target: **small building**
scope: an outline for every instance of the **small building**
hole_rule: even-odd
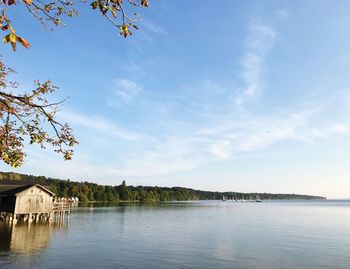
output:
[[[21,185],[0,185],[0,212],[5,213],[12,216],[15,221],[17,216],[25,218],[26,216],[30,221],[33,217],[35,218],[42,217],[49,218],[53,210],[54,203],[53,198],[56,195],[48,189],[39,184]]]

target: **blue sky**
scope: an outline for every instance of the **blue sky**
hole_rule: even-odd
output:
[[[32,46],[29,50],[21,49],[14,53],[4,45],[1,51],[4,60],[17,71],[16,77],[24,88],[30,88],[34,79],[51,79],[61,87],[54,100],[70,97],[60,115],[61,119],[71,124],[80,143],[71,162],[66,162],[49,150],[44,151],[35,146],[27,147],[27,160],[22,168],[14,170],[2,164],[0,168],[5,170],[116,185],[124,179],[130,184],[170,186],[184,186],[209,190],[219,190],[321,194],[331,198],[349,197],[350,187],[349,149],[350,145],[350,22],[349,1],[219,1],[188,1],[152,0],[149,8],[141,12],[143,19],[140,23],[140,29],[132,37],[125,39],[118,36],[118,31],[83,4],[78,18],[65,20],[67,26],[51,32],[41,30],[39,25],[23,9],[16,7],[11,16],[18,34],[25,36]]]

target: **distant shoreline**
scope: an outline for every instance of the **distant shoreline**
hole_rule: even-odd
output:
[[[133,200],[129,200],[109,201],[89,201],[86,203],[134,203],[155,202],[187,202],[206,201],[217,201],[230,202],[245,203],[256,202],[256,200],[250,200],[242,201],[238,200],[236,201],[234,200],[224,201],[221,199],[194,199],[192,200],[177,200],[157,201],[149,201]],[[326,197],[323,199],[271,199],[261,200],[264,201],[314,201],[349,201],[350,199],[327,199]],[[82,202],[77,202],[80,203],[84,203]]]
[[[138,186],[127,186],[124,180],[121,185],[112,186],[108,185],[100,185],[95,183],[85,182],[80,182],[51,178],[43,176],[37,176],[7,172],[0,172],[0,184],[10,184],[22,185],[35,183],[47,186],[59,197],[78,197],[80,201],[85,202],[95,201],[100,202],[106,201],[109,202],[134,202],[157,201],[178,201],[201,200],[218,200],[237,201],[274,200],[325,200],[327,197],[301,194],[267,193],[258,193],[256,192],[248,193],[228,191],[229,192],[207,191],[197,190],[189,188],[179,187]]]

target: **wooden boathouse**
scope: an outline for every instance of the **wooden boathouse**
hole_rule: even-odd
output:
[[[69,203],[62,201],[59,202],[54,199],[55,194],[46,187],[39,184],[13,185],[0,184],[0,220],[5,220],[7,219],[13,221],[21,220],[30,222],[35,221],[46,221],[54,219],[63,219],[66,213],[70,214],[70,208]]]

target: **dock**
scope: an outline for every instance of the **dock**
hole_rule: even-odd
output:
[[[60,221],[64,220],[66,216],[69,218],[71,208],[70,207],[70,203],[66,201],[60,201],[58,202],[54,202],[52,212],[52,219],[55,220]]]

